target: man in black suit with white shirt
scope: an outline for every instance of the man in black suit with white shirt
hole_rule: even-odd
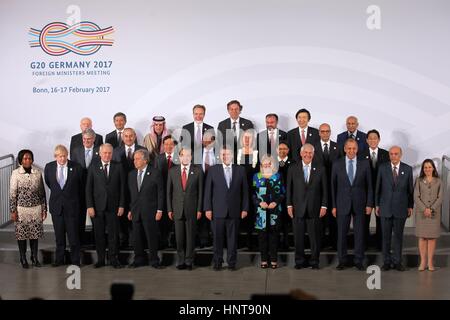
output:
[[[115,148],[119,147],[119,146],[123,145],[123,133],[125,126],[127,122],[127,118],[125,114],[121,112],[119,112],[114,115],[113,120],[116,130],[113,131],[107,134],[105,138],[105,143],[109,143],[110,144]]]
[[[129,192],[131,196],[130,209],[128,213],[128,219],[132,221],[133,225],[134,248],[135,256],[134,260],[128,267],[135,268],[145,265],[146,261],[143,239],[146,239],[149,250],[149,258],[150,266],[158,269],[161,267],[159,258],[157,254],[158,248],[158,223],[161,219],[163,214],[164,193],[162,177],[160,171],[149,164],[150,158],[149,152],[145,149],[139,149],[134,154],[134,164],[136,168],[129,172],[128,177],[128,184]]]
[[[237,155],[237,151],[239,147],[238,143],[241,136],[243,132],[250,129],[254,129],[254,125],[250,120],[240,117],[243,107],[238,100],[233,100],[227,103],[227,110],[230,116],[229,118],[224,120],[219,123],[218,128],[216,139],[222,146],[233,146],[233,163],[236,163]]]
[[[258,151],[261,156],[268,154],[275,156],[276,151],[278,146],[281,141],[286,141],[287,137],[286,132],[278,128],[278,115],[274,113],[268,113],[265,118],[266,125],[266,129],[257,134],[257,145]]]
[[[113,147],[109,144],[103,144],[100,148],[100,155],[101,161],[89,168],[86,187],[86,200],[87,210],[89,215],[93,221],[95,236],[96,247],[98,258],[95,268],[99,268],[105,265],[105,253],[106,246],[105,231],[108,230],[108,253],[110,265],[116,268],[120,268],[119,255],[119,217],[124,214],[126,177],[122,165],[119,163],[112,161]]]
[[[311,119],[311,114],[307,109],[301,108],[303,109],[298,110],[295,116],[299,126],[291,130],[287,134],[287,140],[290,150],[290,156],[294,161],[298,162],[300,159],[300,150],[302,146],[306,143],[313,145],[317,145],[320,139],[318,129],[308,126]]]

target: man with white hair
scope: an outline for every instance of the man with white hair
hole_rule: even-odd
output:
[[[73,151],[74,149],[83,145],[82,133],[87,129],[92,129],[92,121],[91,119],[87,117],[83,117],[80,121],[80,125],[81,133],[75,135],[71,137],[70,148],[70,156],[72,159]],[[102,143],[103,145],[103,137],[100,135],[96,135],[94,145],[94,147],[99,147]]]
[[[362,154],[368,147],[366,139],[367,139],[366,133],[358,130],[359,124],[358,120],[356,116],[350,116],[346,118],[346,123],[347,131],[340,133],[337,137],[337,143],[342,151],[344,150],[344,146],[346,142],[349,137],[357,141],[358,147],[358,155]]]

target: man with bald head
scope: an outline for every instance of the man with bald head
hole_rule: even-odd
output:
[[[83,143],[82,132],[86,130],[87,129],[92,129],[92,121],[89,117],[85,117],[80,120],[80,125],[81,133],[75,135],[71,137],[70,148],[70,156],[72,159],[73,152],[75,148],[84,146],[83,145]],[[103,138],[102,136],[97,134],[95,138],[94,147],[98,148],[102,143],[103,145]]]
[[[403,233],[406,220],[412,214],[414,202],[413,195],[414,190],[413,185],[413,174],[411,166],[401,162],[402,154],[402,149],[398,146],[394,146],[389,149],[389,155],[390,161],[381,164],[378,171],[375,196],[376,214],[381,219],[382,239],[382,247],[384,263],[382,267],[382,271],[389,271],[392,267],[399,271],[405,271],[405,267],[402,264],[402,253]],[[393,253],[391,256],[391,242],[393,234]]]
[[[328,203],[332,203],[331,194],[331,172],[333,163],[339,158],[343,156],[343,151],[338,147],[337,143],[331,140],[331,128],[328,123],[324,123],[319,126],[319,133],[320,141],[315,146],[315,161],[320,162],[324,167],[326,171],[328,186]],[[328,213],[323,220],[322,229],[323,245],[331,247],[335,250],[337,249],[337,229],[336,218],[331,213],[331,205],[328,210]],[[325,237],[327,229],[329,236]]]
[[[358,147],[358,154],[363,153],[368,147],[366,140],[367,138],[366,133],[358,130],[359,124],[357,117],[353,116],[349,116],[346,120],[346,124],[347,130],[341,133],[337,136],[337,143],[342,151],[344,149],[344,145],[347,139],[351,138],[357,141]]]

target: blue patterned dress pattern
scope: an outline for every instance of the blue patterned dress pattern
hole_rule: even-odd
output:
[[[270,227],[276,227],[279,222],[282,209],[280,205],[285,196],[285,190],[280,173],[275,173],[269,178],[263,177],[262,173],[259,172],[253,175],[253,199],[256,210],[256,214],[255,229],[265,231],[267,226],[267,219],[270,219]],[[276,201],[277,205],[274,209],[263,209],[259,206],[260,202],[265,202],[269,204]]]

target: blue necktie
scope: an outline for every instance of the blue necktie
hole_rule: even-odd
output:
[[[230,167],[226,167],[225,172],[226,174],[225,175],[226,177],[227,187],[230,188],[231,182],[231,169]]]
[[[308,183],[309,178],[308,171],[309,165],[305,165],[303,168],[304,172],[305,183]]]
[[[348,171],[348,176],[351,186],[353,183],[354,177],[354,173],[353,160],[349,160]]]
[[[59,169],[58,176],[58,182],[61,188],[62,190],[65,184],[64,177],[64,173],[63,168],[62,166],[58,166],[58,171]]]

